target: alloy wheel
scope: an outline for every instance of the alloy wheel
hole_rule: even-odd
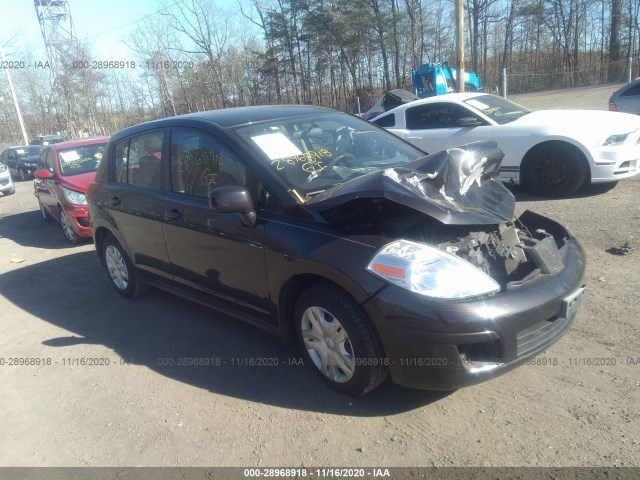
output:
[[[129,284],[129,275],[126,263],[124,258],[120,251],[113,245],[108,245],[105,251],[105,260],[107,269],[110,277],[115,286],[120,290],[126,290]]]
[[[60,219],[62,228],[66,238],[73,243],[76,239],[76,235],[70,223],[70,221],[64,209],[62,209],[60,215]]]

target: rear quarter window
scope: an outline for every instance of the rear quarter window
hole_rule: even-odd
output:
[[[373,123],[381,127],[393,127],[396,125],[395,118],[395,114],[388,114],[374,121]]]
[[[621,93],[621,96],[624,97],[632,96],[636,96],[640,95],[640,83],[637,84],[630,87],[626,90]]]

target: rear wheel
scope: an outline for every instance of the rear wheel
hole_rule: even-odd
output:
[[[60,210],[60,221],[63,232],[66,238],[70,243],[75,244],[80,242],[81,238],[72,228],[71,221],[68,215],[62,207]]]
[[[112,285],[119,294],[128,298],[134,298],[139,297],[145,294],[149,291],[149,287],[137,278],[130,260],[125,251],[115,237],[110,235],[105,238],[102,249],[103,259]]]
[[[334,389],[353,395],[362,395],[376,388],[386,379],[388,372],[381,344],[371,324],[355,302],[341,291],[331,285],[318,285],[309,288],[302,293],[295,307],[295,325],[298,338],[313,369]]]
[[[19,167],[18,171],[20,178],[23,181],[27,180],[27,174],[24,169],[20,168]]]
[[[585,183],[587,176],[586,166],[578,152],[568,145],[550,145],[540,147],[528,154],[522,168],[525,186],[532,192],[542,196],[555,197],[561,197],[568,196],[574,193]]]

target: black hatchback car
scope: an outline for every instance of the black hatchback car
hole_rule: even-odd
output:
[[[502,154],[495,143],[474,144],[426,156],[408,143],[357,117],[325,108],[303,106],[233,108],[169,118],[129,128],[111,136],[94,183],[87,190],[91,227],[97,251],[114,288],[124,297],[137,297],[155,286],[208,305],[287,339],[297,337],[309,363],[332,387],[350,394],[363,394],[379,386],[389,374],[393,381],[406,386],[430,389],[454,389],[484,381],[510,369],[546,349],[567,331],[583,298],[584,253],[576,239],[558,223],[529,211],[514,219],[515,198],[497,179]]]

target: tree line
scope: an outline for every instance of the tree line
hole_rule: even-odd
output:
[[[235,7],[224,7],[211,0],[182,0],[171,4],[159,2],[157,13],[138,22],[134,32],[125,40],[133,56],[107,68],[83,68],[95,61],[89,42],[79,42],[71,47],[73,54],[52,69],[27,68],[11,71],[30,135],[60,132],[69,137],[109,133],[142,121],[197,111],[248,105],[283,104],[316,104],[353,112],[367,110],[383,91],[395,88],[411,89],[411,70],[423,63],[455,59],[454,0],[240,0]],[[499,92],[503,68],[514,74],[509,93],[622,81],[626,78],[626,58],[638,56],[640,48],[638,17],[640,0],[465,0],[465,68],[479,73],[486,91]],[[20,143],[21,135],[7,86],[0,83],[0,143]],[[34,65],[28,52],[11,51],[11,41],[4,49],[13,55],[7,58],[24,58],[27,65]]]

